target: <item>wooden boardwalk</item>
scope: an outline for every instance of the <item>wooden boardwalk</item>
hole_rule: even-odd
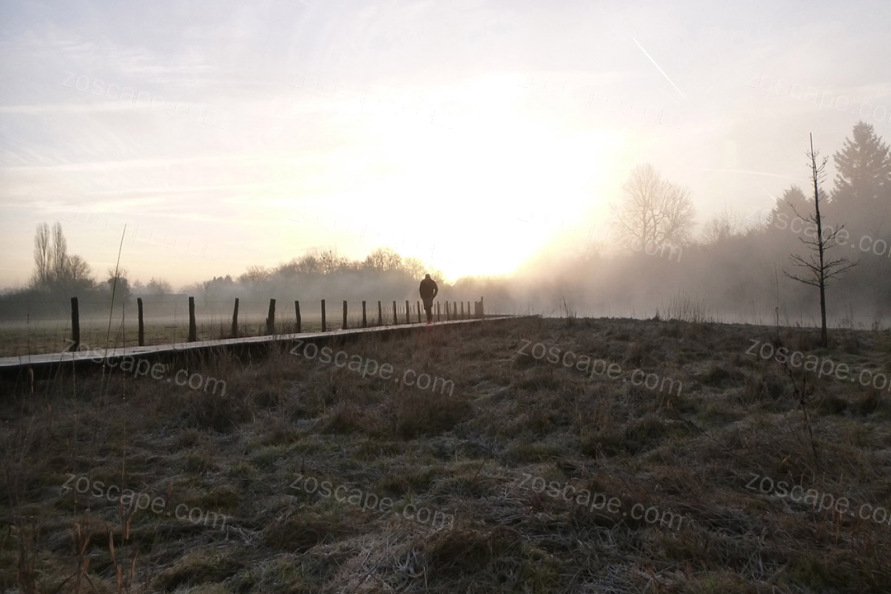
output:
[[[258,352],[276,343],[283,343],[301,340],[305,342],[341,342],[368,334],[383,334],[390,335],[457,325],[514,320],[535,316],[494,316],[483,318],[438,322],[429,325],[422,323],[388,325],[365,328],[343,329],[320,332],[296,333],[154,345],[95,349],[90,345],[81,345],[85,350],[73,352],[49,353],[0,358],[0,377],[10,379],[31,372],[37,375],[43,375],[64,366],[72,368],[82,368],[90,364],[96,365],[104,360],[118,360],[128,357],[135,359],[164,360],[172,357],[199,356],[223,349],[253,352]]]

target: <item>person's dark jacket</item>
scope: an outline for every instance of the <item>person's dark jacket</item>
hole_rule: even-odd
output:
[[[421,298],[425,301],[432,301],[438,293],[438,284],[431,278],[425,278],[420,283],[419,291]]]

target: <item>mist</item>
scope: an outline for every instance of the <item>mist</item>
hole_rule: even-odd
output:
[[[16,1],[4,7],[2,124],[0,228],[2,316],[66,315],[69,298],[78,295],[87,310],[108,311],[114,269],[127,283],[115,303],[169,292],[221,311],[238,297],[260,312],[271,297],[284,302],[417,301],[417,284],[426,271],[438,278],[442,301],[486,301],[488,313],[664,318],[691,315],[724,322],[812,325],[820,316],[817,291],[791,279],[793,254],[810,257],[803,228],[795,232],[793,206],[807,217],[814,194],[805,158],[810,133],[826,165],[820,186],[827,225],[845,225],[851,238],[832,252],[858,264],[830,282],[826,312],[834,325],[869,327],[888,316],[889,286],[887,138],[891,132],[891,84],[878,56],[888,55],[888,5],[863,1],[852,11],[817,2],[804,16],[797,6],[768,3],[721,8],[691,0],[665,9],[635,2],[620,7],[574,2],[559,7],[479,5],[301,3],[248,9],[235,4],[87,9],[91,3],[49,11]],[[646,165],[682,200],[685,211],[665,237],[619,224],[631,178]],[[60,284],[34,283],[34,229],[60,221],[79,272]],[[860,179],[835,158],[852,142],[869,150],[871,173]],[[332,269],[297,271],[292,263],[322,253],[339,260]],[[390,270],[364,264],[381,247],[410,263]],[[164,292],[144,289],[153,278],[170,284]],[[869,127],[868,142],[855,139],[857,127]]]

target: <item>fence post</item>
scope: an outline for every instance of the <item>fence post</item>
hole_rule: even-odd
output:
[[[367,326],[366,304],[366,300],[362,300],[362,328],[366,328]]]
[[[382,312],[382,306],[381,301],[378,301],[378,321],[377,325],[379,326],[383,325]]]
[[[418,321],[419,325],[422,321],[421,314],[421,306],[420,301],[417,301],[417,313]]]
[[[446,322],[450,320],[450,312],[451,308],[449,302],[445,301],[446,318]]]
[[[194,297],[190,295],[189,300],[189,330],[188,341],[191,342],[197,341],[197,331],[195,315],[195,308]]]
[[[295,307],[296,323],[295,332],[300,334],[301,330],[301,316],[300,311],[299,300],[295,300]]]
[[[462,300],[460,307],[460,319],[463,319],[464,317],[464,303]]]
[[[406,300],[405,303],[405,316],[406,324],[411,324],[410,308],[410,304],[408,300]]]
[[[144,346],[144,318],[143,301],[141,297],[137,297],[138,321],[138,346]]]
[[[397,313],[396,302],[394,299],[393,304],[393,317],[394,319],[393,324],[396,325],[398,324]]]
[[[485,314],[484,309],[484,298],[485,297],[481,296],[480,303],[480,317],[483,318]]]
[[[321,316],[322,332],[326,332],[326,316],[325,299],[321,299]]]
[[[274,334],[275,330],[274,323],[275,325],[275,307],[276,299],[270,299],[268,314],[266,321],[266,331],[268,336]]]
[[[347,300],[343,300],[343,312],[342,329],[347,329],[348,304]]]
[[[440,308],[440,302],[437,302],[436,305],[436,320],[437,322],[441,321]]]
[[[72,351],[77,351],[79,347],[80,341],[79,314],[78,297],[71,297],[71,311],[72,333],[72,342],[73,342],[67,350]]]
[[[232,320],[231,329],[230,333],[232,338],[238,338],[238,318],[239,302],[239,298],[235,298]]]

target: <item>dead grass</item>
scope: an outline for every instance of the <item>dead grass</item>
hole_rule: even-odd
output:
[[[790,378],[775,363],[744,355],[752,339],[772,341],[773,328],[686,321],[528,320],[456,328],[426,327],[399,339],[367,337],[333,347],[396,367],[455,381],[451,395],[425,390],[290,355],[287,348],[272,348],[265,358],[244,361],[224,353],[194,363],[194,369],[229,383],[224,397],[159,382],[116,375],[104,383],[98,374],[72,376],[69,369],[39,383],[33,396],[24,385],[3,385],[0,471],[5,488],[0,491],[0,589],[27,592],[554,592],[880,592],[891,582],[888,559],[891,527],[748,488],[753,475],[851,499],[853,510],[865,503],[891,509],[891,394],[848,382],[810,378],[815,390],[807,410],[814,439],[813,446]],[[669,395],[613,379],[516,354],[525,339],[567,350],[683,381],[683,393]],[[840,362],[891,372],[889,332],[836,331],[834,345],[819,352]],[[392,510],[366,509],[326,494],[291,488],[300,476],[394,500]],[[90,492],[99,482],[163,498],[163,510],[131,509]],[[620,499],[615,514],[558,495],[566,486]],[[225,530],[175,517],[176,505],[226,516]],[[652,509],[684,517],[678,530],[635,517],[635,509]],[[779,338],[790,348],[814,348],[813,331],[786,329]],[[453,516],[453,522],[439,527],[401,515],[419,508]],[[89,481],[90,491],[61,490],[72,474]],[[537,476],[549,487],[531,488]]]

